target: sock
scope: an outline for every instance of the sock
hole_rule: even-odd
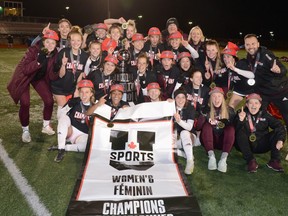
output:
[[[187,160],[193,160],[193,148],[191,143],[186,143],[188,144],[183,144],[183,148],[186,155]]]
[[[28,126],[23,127],[22,125],[22,128],[23,132],[28,131],[29,133],[29,126]]]
[[[75,143],[76,144],[69,144],[65,146],[66,151],[72,151],[81,152],[85,152],[86,146],[87,144],[88,134],[84,134],[80,135],[76,138]]]
[[[208,152],[208,156],[211,157],[215,157],[214,151],[213,150],[209,150]]]
[[[221,157],[221,159],[226,160],[228,156],[228,153],[226,152],[222,152]]]
[[[50,124],[50,120],[43,120],[43,126],[44,128]]]
[[[67,106],[63,107],[62,106],[58,106],[57,111],[57,119],[59,120],[60,119],[62,115],[66,115],[67,111],[68,111]]]
[[[68,132],[68,127],[71,126],[71,122],[69,117],[67,116],[61,116],[61,117],[58,122],[57,131],[58,145],[58,149],[65,149],[66,139]]]

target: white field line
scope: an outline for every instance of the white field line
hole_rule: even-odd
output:
[[[40,200],[40,199],[36,193],[33,189],[28,183],[28,182],[25,177],[21,174],[21,172],[15,164],[13,160],[9,157],[5,149],[2,144],[2,139],[0,139],[0,157],[4,164],[14,181],[16,185],[23,195],[35,214],[41,216],[52,215],[49,211],[45,206]]]

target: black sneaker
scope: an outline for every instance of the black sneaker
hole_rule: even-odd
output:
[[[58,150],[58,145],[53,145],[47,148],[48,151],[53,151]]]
[[[59,149],[58,152],[57,156],[55,157],[54,161],[59,163],[60,162],[63,160],[65,153],[65,149]]]

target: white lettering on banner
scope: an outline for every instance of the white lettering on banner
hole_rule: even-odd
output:
[[[172,214],[165,214],[166,211],[164,203],[164,200],[160,199],[161,200],[140,200],[121,202],[118,203],[106,202],[103,205],[102,215],[128,215],[130,214],[141,215],[153,214],[154,216],[155,214],[160,215],[172,216]]]

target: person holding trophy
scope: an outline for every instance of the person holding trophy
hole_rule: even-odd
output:
[[[235,119],[236,141],[236,148],[242,152],[243,157],[246,161],[248,166],[248,172],[252,173],[257,172],[258,164],[253,154],[255,153],[259,154],[262,153],[271,152],[271,160],[267,163],[267,167],[275,171],[280,172],[284,172],[280,162],[280,149],[282,148],[286,138],[286,131],[284,125],[280,121],[269,114],[266,110],[262,109],[262,98],[257,93],[251,93],[246,98],[246,108],[242,108],[238,114]]]

